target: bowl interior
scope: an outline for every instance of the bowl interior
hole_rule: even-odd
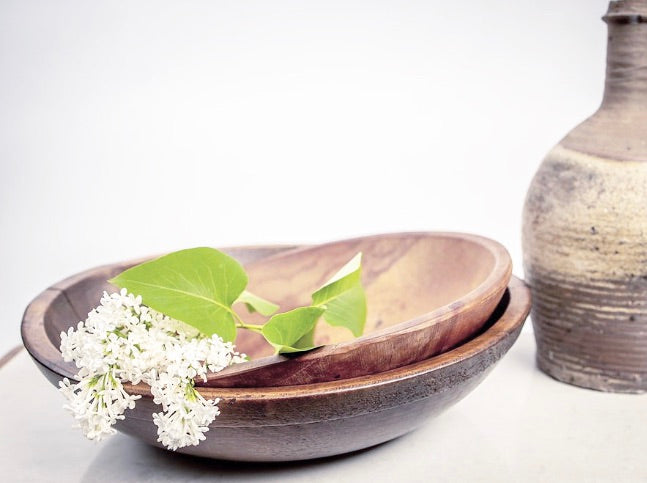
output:
[[[461,300],[491,277],[499,262],[497,250],[482,238],[451,234],[395,234],[386,236],[368,237],[293,250],[251,264],[247,267],[250,280],[250,290],[281,305],[281,310],[288,310],[311,303],[310,294],[318,289],[358,252],[363,252],[362,266],[363,274],[362,281],[366,291],[368,308],[365,335],[385,330]],[[258,334],[241,331],[237,343],[239,348],[253,358],[270,355],[273,351]],[[353,336],[347,329],[319,323],[315,335],[315,343],[326,345],[352,340]],[[254,323],[262,323],[264,319],[255,315]]]

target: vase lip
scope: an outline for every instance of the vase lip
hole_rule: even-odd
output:
[[[607,23],[620,24],[634,24],[647,23],[647,15],[634,14],[630,13],[609,13],[601,18]]]
[[[623,24],[630,24],[647,23],[647,1],[643,0],[611,0],[606,14],[602,18],[606,23]]]

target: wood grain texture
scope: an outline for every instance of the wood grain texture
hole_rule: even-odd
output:
[[[524,264],[534,301],[532,316],[538,348],[537,359],[540,368],[559,380],[598,390],[624,392],[643,392],[647,390],[647,162],[647,24],[642,16],[647,12],[647,0],[626,0],[612,3],[605,19],[609,25],[609,38],[606,85],[603,103],[596,113],[566,136],[548,155],[540,167],[529,189],[524,210],[523,236]]]
[[[438,414],[464,397],[478,385],[516,340],[530,307],[530,294],[523,282],[513,278],[506,293],[480,335],[456,348],[430,359],[379,374],[338,381],[296,386],[260,388],[198,388],[205,398],[219,397],[221,413],[211,425],[206,440],[195,447],[182,448],[180,452],[206,457],[244,461],[287,461],[331,456],[372,446],[409,432],[431,417]],[[117,429],[158,447],[156,429],[152,421],[152,413],[160,411],[154,403],[147,385],[128,386],[128,391],[142,395],[135,409],[127,412],[125,420],[119,423]],[[55,385],[65,374],[58,373],[43,364],[42,354],[31,353],[40,368]],[[31,343],[36,336],[30,329],[26,334]],[[39,337],[46,337],[44,326]],[[40,344],[29,344],[34,349]]]
[[[281,305],[282,312],[311,302],[310,295],[359,251],[363,252],[363,279],[368,301],[366,336],[355,339],[347,329],[320,323],[315,334],[315,342],[326,346],[304,354],[290,357],[272,355],[272,348],[259,334],[241,330],[236,343],[238,350],[251,356],[253,360],[210,375],[206,385],[217,387],[285,386],[357,377],[403,366],[445,351],[468,339],[480,330],[499,302],[511,275],[511,260],[506,250],[498,243],[473,235],[438,233],[409,233],[366,237],[293,250],[272,255],[265,249],[255,262],[247,256],[244,261],[250,280],[250,290]],[[56,359],[61,333],[95,307],[103,290],[116,290],[105,281],[131,264],[124,263],[95,269],[57,284],[43,296],[47,312],[41,313],[38,298],[28,309],[23,330],[40,317],[52,322],[46,323],[48,340],[38,342],[49,346],[46,353],[58,371],[70,371],[73,366]],[[245,320],[261,324],[265,319],[257,314],[245,314]]]

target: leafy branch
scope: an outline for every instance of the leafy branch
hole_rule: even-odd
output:
[[[363,333],[366,317],[366,298],[361,282],[361,253],[357,255],[323,286],[312,294],[312,305],[282,313],[274,314],[280,308],[275,304],[247,291],[248,278],[243,268],[236,260],[215,249],[201,247],[177,251],[131,268],[114,277],[110,282],[135,294],[141,295],[143,303],[156,310],[192,326],[207,335],[216,334],[226,341],[235,341],[237,329],[251,330],[262,334],[278,353],[291,353],[315,349],[314,338],[315,327],[322,316],[329,325],[347,327],[356,337]],[[249,311],[272,317],[263,325],[247,324],[233,308],[235,303],[243,303]]]

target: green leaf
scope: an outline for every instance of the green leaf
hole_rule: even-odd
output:
[[[258,312],[265,316],[269,316],[273,314],[278,310],[279,306],[260,297],[246,290],[241,293],[236,302],[244,303],[250,313]]]
[[[191,325],[207,335],[217,334],[226,341],[234,341],[236,334],[236,327],[232,305],[240,296],[247,284],[247,276],[241,265],[234,259],[215,249],[202,247],[178,251],[128,269],[109,281],[135,294],[141,295],[144,304],[171,317]]]
[[[348,290],[326,304],[326,310],[322,317],[331,325],[346,327],[352,332],[355,337],[361,336],[364,330],[367,312],[365,292],[360,284]]]
[[[326,309],[323,317],[330,325],[346,327],[357,337],[363,334],[367,313],[365,292],[361,284],[361,253],[359,253],[321,288],[312,294],[313,306],[322,307]]]
[[[315,307],[301,307],[290,311],[273,316],[262,328],[262,333],[265,337],[274,347],[278,353],[289,353],[306,351],[315,348],[313,340],[314,329],[318,320],[324,312],[325,308]]]

